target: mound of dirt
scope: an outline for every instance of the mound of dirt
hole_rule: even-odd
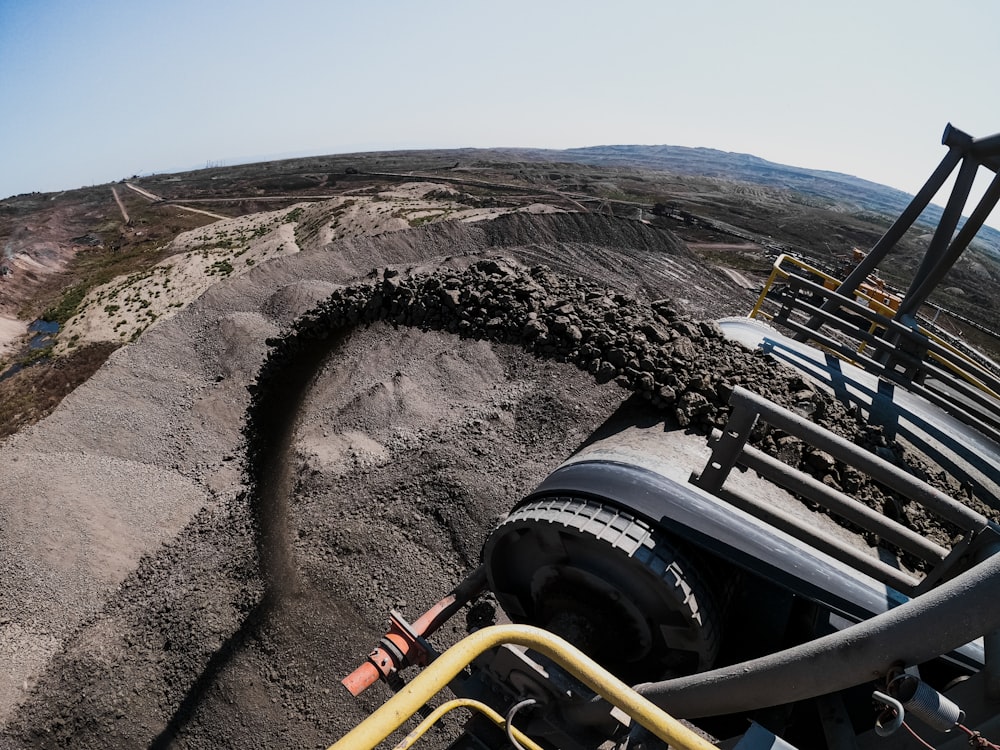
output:
[[[326,746],[385,697],[380,687],[356,702],[336,684],[384,630],[385,611],[393,606],[416,613],[445,594],[478,559],[481,542],[509,507],[574,450],[634,392],[681,424],[709,426],[724,420],[727,388],[754,383],[790,406],[805,400],[834,428],[862,440],[852,416],[769,361],[724,341],[707,318],[746,311],[751,299],[689,253],[672,235],[643,224],[584,215],[507,216],[475,225],[449,223],[346,241],[270,261],[208,290],[194,304],[115,353],[101,370],[43,422],[0,446],[0,462],[23,467],[0,491],[0,508],[15,508],[17,518],[4,518],[0,562],[5,596],[0,604],[0,649],[28,655],[3,679],[0,702],[5,742],[30,747],[210,747],[236,744]],[[45,503],[24,501],[38,485],[45,488]]]

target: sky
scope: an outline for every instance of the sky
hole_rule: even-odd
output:
[[[999,133],[1000,3],[995,0],[707,0],[481,0],[0,0],[0,198],[29,191],[53,191],[109,182],[127,177],[287,156],[414,148],[515,147],[561,148],[613,144],[662,144],[706,147],[751,154],[779,163],[843,172],[915,193],[946,153],[939,140],[947,122],[977,137]],[[977,195],[993,175],[982,169]],[[1000,228],[999,208],[988,222]]]

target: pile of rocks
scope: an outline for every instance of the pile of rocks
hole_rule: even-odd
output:
[[[258,388],[266,388],[268,381],[282,373],[289,359],[303,348],[353,326],[383,321],[398,325],[451,332],[460,336],[517,345],[540,357],[569,362],[593,374],[599,384],[613,380],[648,399],[655,408],[669,409],[680,425],[718,426],[725,423],[727,400],[733,386],[765,383],[768,395],[780,403],[793,405],[804,397],[802,380],[784,371],[765,358],[726,341],[715,322],[693,321],[668,299],[646,305],[633,298],[584,280],[563,278],[542,265],[525,270],[503,259],[481,260],[462,272],[445,271],[403,277],[394,267],[381,270],[372,283],[338,289],[320,305],[297,320],[284,336],[267,341],[273,349],[258,378]],[[805,396],[814,401],[812,411],[826,411],[833,403],[810,388]]]
[[[750,351],[725,339],[717,323],[693,320],[668,299],[648,304],[586,280],[565,278],[540,265],[527,269],[503,258],[477,261],[463,271],[439,270],[431,273],[406,275],[391,267],[372,273],[370,282],[338,289],[315,308],[296,320],[283,336],[267,340],[272,349],[253,387],[254,396],[245,426],[250,474],[259,473],[267,464],[267,442],[273,439],[273,425],[262,418],[263,411],[273,412],[272,399],[289,391],[289,374],[330,346],[329,340],[356,326],[378,322],[451,332],[460,336],[516,345],[537,356],[574,364],[591,373],[599,383],[613,381],[639,395],[682,427],[704,431],[724,426],[729,414],[728,399],[734,387],[743,386],[797,411],[857,444],[890,458],[903,454],[878,428],[867,424],[826,393],[815,389],[797,373],[780,366],[761,353]],[[804,445],[800,441],[759,423],[750,441],[830,485],[847,490],[876,509],[899,508],[899,502],[857,472]],[[928,533],[928,518],[910,518],[911,524]],[[938,528],[934,534],[947,538],[948,530]]]

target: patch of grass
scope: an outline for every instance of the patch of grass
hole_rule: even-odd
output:
[[[54,344],[50,344],[44,347],[32,349],[17,362],[23,367],[28,367],[39,362],[47,360],[51,357],[54,348]]]
[[[91,288],[87,283],[81,282],[65,290],[57,303],[44,311],[40,317],[43,321],[56,322],[62,325],[75,315],[81,303]]]
[[[440,219],[444,215],[438,213],[410,219],[408,219],[409,225],[412,227],[417,227]]]
[[[126,253],[104,252],[79,254],[67,269],[72,277],[78,279],[76,283],[63,290],[58,299],[48,305],[38,317],[44,320],[63,324],[80,312],[81,303],[91,290],[104,284],[119,276],[127,275],[126,286],[153,275],[152,265],[158,258],[140,250],[134,250]],[[112,291],[109,296],[114,297],[116,292]]]
[[[208,274],[211,275],[228,276],[235,270],[229,260],[223,259],[224,260],[215,261],[208,269]]]

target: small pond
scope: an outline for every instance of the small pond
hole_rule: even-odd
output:
[[[54,343],[54,337],[60,327],[58,322],[40,320],[36,320],[28,326],[28,331],[32,336],[27,346],[32,350],[44,348]]]
[[[29,353],[44,349],[55,343],[55,335],[60,329],[59,323],[45,320],[36,320],[28,326],[28,332],[30,336],[27,346]],[[21,359],[22,361],[14,363],[0,374],[0,381],[7,379],[31,364],[44,361],[46,357],[31,361],[30,357]],[[27,358],[29,364],[24,364]]]

